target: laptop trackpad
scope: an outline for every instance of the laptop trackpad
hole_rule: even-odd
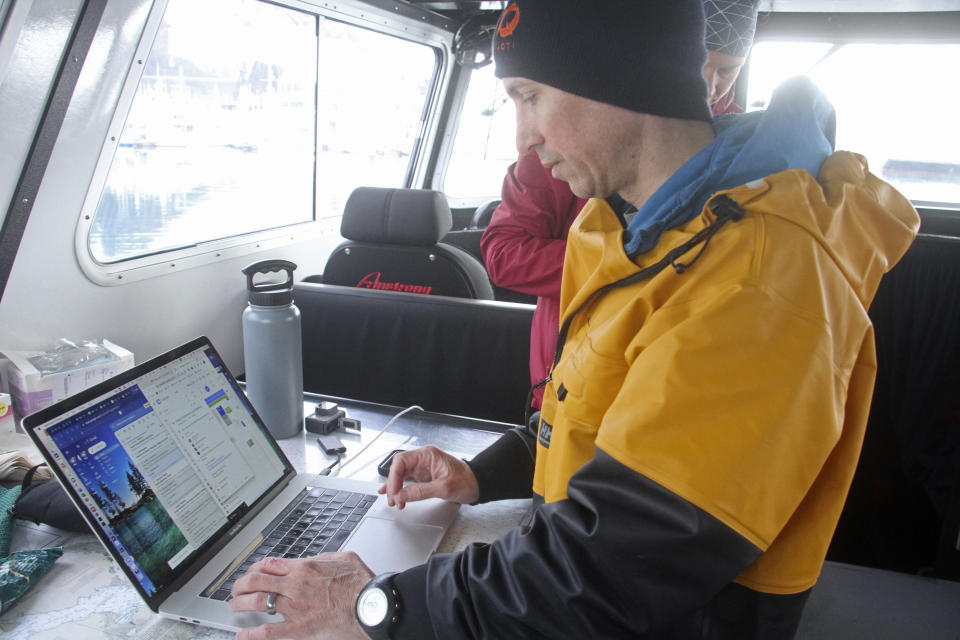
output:
[[[436,548],[443,534],[443,527],[369,517],[361,522],[354,533],[340,551],[354,551],[375,574],[386,572],[401,571],[425,562]]]

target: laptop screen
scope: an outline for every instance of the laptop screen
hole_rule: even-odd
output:
[[[282,478],[290,465],[252,411],[247,400],[209,342],[201,339],[114,378],[112,388],[96,394],[108,381],[91,390],[95,397],[82,393],[82,402],[31,428],[33,434],[59,472],[102,531],[101,538],[111,546],[148,599],[180,576],[193,558],[204,551]]]

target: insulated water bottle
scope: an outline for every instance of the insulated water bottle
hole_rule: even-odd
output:
[[[249,265],[242,270],[247,279],[248,305],[242,316],[243,345],[247,396],[273,436],[278,439],[295,436],[302,431],[304,418],[300,312],[293,302],[293,274],[297,264],[283,260],[266,260]],[[284,282],[254,281],[255,275],[283,271],[287,274]]]

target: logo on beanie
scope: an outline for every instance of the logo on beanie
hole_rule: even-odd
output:
[[[519,22],[520,14],[517,4],[513,2],[505,9],[501,16],[497,26],[497,31],[500,38],[508,38],[513,34]]]

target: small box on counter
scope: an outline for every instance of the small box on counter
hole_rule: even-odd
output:
[[[8,379],[15,417],[17,424],[25,416],[131,368],[134,364],[134,353],[103,339],[100,357],[58,370],[44,370],[38,365],[42,360],[49,365],[50,358],[44,358],[44,352],[34,351],[3,351],[9,361],[8,368]]]

